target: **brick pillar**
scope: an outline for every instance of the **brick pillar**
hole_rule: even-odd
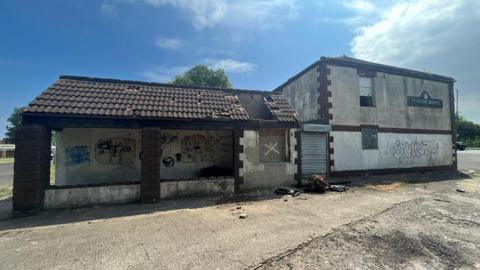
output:
[[[16,129],[16,144],[15,151],[13,199],[13,210],[17,211],[34,213],[43,209],[44,195],[45,189],[49,186],[50,176],[51,142],[51,131],[44,126],[38,125],[25,125]]]
[[[240,139],[243,138],[244,134],[244,130],[240,129],[234,129],[233,134],[234,144],[233,142],[234,152],[234,190],[235,192],[239,192],[242,184],[243,184],[243,177],[240,176],[240,171],[243,167],[243,162],[240,158],[240,154],[244,152],[244,147],[240,143]]]
[[[141,203],[156,203],[160,198],[160,161],[161,157],[160,132],[160,128],[143,128],[142,131],[141,170]]]

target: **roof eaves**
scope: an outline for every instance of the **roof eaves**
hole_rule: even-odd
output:
[[[371,68],[377,71],[405,76],[410,77],[415,77],[430,80],[445,82],[455,82],[455,79],[450,77],[436,74],[418,71],[404,68],[387,65],[371,62],[366,61],[354,58],[345,56],[337,57],[326,57],[322,56],[320,61],[329,64],[334,64],[342,66]]]

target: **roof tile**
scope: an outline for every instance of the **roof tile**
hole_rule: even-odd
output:
[[[219,119],[246,120],[250,119],[248,112],[239,102],[234,90],[211,89],[148,83],[67,76],[63,76],[30,103],[24,111],[30,113],[49,113],[106,116],[137,116],[151,118],[198,119]],[[283,96],[270,95],[269,101],[264,103],[272,112],[276,120],[283,121],[298,121],[298,117]]]

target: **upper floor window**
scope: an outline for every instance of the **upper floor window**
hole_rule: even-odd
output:
[[[361,77],[360,75],[359,80],[360,100],[360,106],[367,107],[374,107],[373,86],[373,78],[369,77]]]

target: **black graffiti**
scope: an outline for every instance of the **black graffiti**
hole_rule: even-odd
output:
[[[123,152],[128,152],[132,151],[132,147],[130,145],[124,144],[120,141],[115,141],[110,139],[108,140],[103,140],[97,143],[97,149],[100,149],[99,153],[100,155],[104,153],[109,153],[113,156],[116,156],[118,153]]]
[[[167,144],[178,141],[178,136],[173,136],[166,134],[168,135],[162,135],[160,138],[160,143],[161,145],[166,144]]]
[[[173,167],[175,164],[175,160],[171,157],[170,156],[168,157],[163,158],[162,163],[163,161],[163,164],[167,167]]]

